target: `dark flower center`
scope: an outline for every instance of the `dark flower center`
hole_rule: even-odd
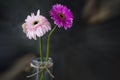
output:
[[[34,25],[38,24],[40,22],[38,21],[34,21],[33,24]]]
[[[58,14],[58,15],[61,20],[64,20],[65,19],[65,15],[61,13]]]

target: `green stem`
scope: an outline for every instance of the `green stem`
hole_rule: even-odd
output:
[[[50,54],[50,39],[52,35],[56,28],[56,25],[51,31],[48,36],[47,45],[47,49],[46,56],[46,60],[47,62]]]
[[[41,73],[41,75],[40,80],[44,80],[44,69]]]
[[[42,62],[43,64],[43,59],[42,48],[42,37],[40,37],[40,59]]]
[[[42,37],[40,37],[40,59],[42,63],[43,66],[43,59],[42,46]],[[40,80],[44,80],[44,71],[42,71],[41,74]]]

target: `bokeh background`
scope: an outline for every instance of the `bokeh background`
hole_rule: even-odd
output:
[[[54,62],[54,64],[53,71],[55,76],[54,80],[120,80],[120,10],[120,1],[118,0],[0,0],[0,80],[27,80],[26,76],[31,74],[30,70],[31,70],[28,63],[30,62],[33,57],[35,57],[39,56],[39,40],[29,40],[23,32],[21,26],[24,22],[24,20],[27,16],[29,14],[32,12],[36,13],[39,8],[40,10],[42,15],[46,16],[51,23],[53,23],[54,22],[50,19],[49,12],[53,4],[60,3],[65,5],[69,8],[70,8],[74,15],[74,23],[71,29],[67,30],[62,29],[58,29],[53,36],[51,42],[51,56]],[[44,43],[43,52],[46,52],[46,41],[47,35],[45,35],[43,39],[44,39]]]

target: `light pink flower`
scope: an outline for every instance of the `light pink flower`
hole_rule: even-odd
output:
[[[42,37],[44,34],[50,30],[51,30],[51,26],[49,22],[44,16],[40,15],[40,10],[38,10],[36,16],[33,12],[30,17],[30,15],[27,16],[27,19],[25,19],[25,23],[23,23],[22,27],[24,32],[25,32],[28,38],[31,39],[32,39],[32,38],[36,40],[36,35],[38,37]]]

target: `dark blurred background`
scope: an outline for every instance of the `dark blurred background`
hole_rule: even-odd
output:
[[[46,16],[49,20],[52,24],[53,23],[49,15],[49,11],[51,8],[53,4],[60,3],[65,5],[69,8],[70,8],[74,15],[74,23],[71,29],[70,29],[66,31],[63,29],[58,29],[53,36],[51,42],[51,56],[54,62],[54,67],[53,71],[55,76],[55,80],[120,80],[120,10],[120,1],[118,0],[0,0],[0,80],[27,80],[26,76],[30,74],[30,69],[31,69],[28,64],[34,56],[39,56],[39,40],[29,40],[23,32],[21,26],[24,22],[24,20],[27,16],[29,14],[32,12],[36,13],[39,8],[40,10],[42,15]],[[47,36],[48,35],[44,36],[44,43],[43,52],[45,52],[46,48],[46,40]]]

